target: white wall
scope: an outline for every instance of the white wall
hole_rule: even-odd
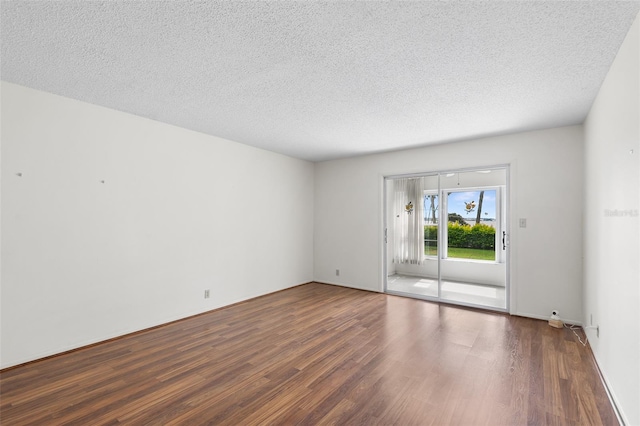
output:
[[[582,148],[583,134],[581,125],[562,128],[517,134],[361,157],[316,163],[315,194],[315,253],[314,276],[317,281],[382,292],[383,267],[382,212],[383,176],[493,165],[510,164],[511,193],[509,210],[512,218],[511,239],[511,313],[547,319],[553,309],[558,309],[565,320],[579,323],[582,319]],[[523,229],[515,227],[520,217],[527,218],[528,227]],[[340,276],[335,275],[336,268],[341,270]]]
[[[584,275],[585,279],[584,302],[584,321],[588,326],[593,315],[593,325],[599,325],[599,338],[594,330],[587,331],[593,352],[626,423],[633,425],[640,424],[640,285],[639,263],[640,253],[639,203],[640,171],[640,42],[639,17],[632,26],[602,86],[585,123],[585,175],[584,208],[585,214]]]
[[[2,180],[1,367],[6,367],[311,281],[313,277],[313,214],[314,164],[112,110],[2,82]],[[211,298],[204,300],[204,289],[211,289]]]

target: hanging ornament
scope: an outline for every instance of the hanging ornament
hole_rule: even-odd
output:
[[[469,213],[473,212],[476,206],[475,201],[472,201],[468,203],[465,202],[465,209],[467,213]]]
[[[405,206],[405,209],[408,214],[412,214],[414,206],[413,205],[411,201]]]

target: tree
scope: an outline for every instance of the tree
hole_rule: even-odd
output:
[[[430,196],[426,196],[430,199],[430,219],[431,223],[435,224],[437,223],[436,216],[436,211],[437,207],[435,204],[436,195],[428,195]]]
[[[480,191],[478,206],[476,220],[475,225],[480,224],[481,218],[482,207],[483,203],[484,191]]]
[[[456,213],[449,213],[448,216],[448,221],[451,223],[458,223],[461,225],[465,226],[469,226],[462,216]]]

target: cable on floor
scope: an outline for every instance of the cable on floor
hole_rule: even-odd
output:
[[[584,346],[586,346],[588,339],[585,332],[585,338],[584,342],[575,330],[582,329],[582,327],[574,325],[569,325],[565,323],[564,326],[573,332],[574,334],[578,339],[580,343]]]

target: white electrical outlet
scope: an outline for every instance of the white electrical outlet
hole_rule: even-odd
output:
[[[204,291],[204,298],[207,299],[210,297],[210,291],[211,290],[207,289],[205,290]]]

